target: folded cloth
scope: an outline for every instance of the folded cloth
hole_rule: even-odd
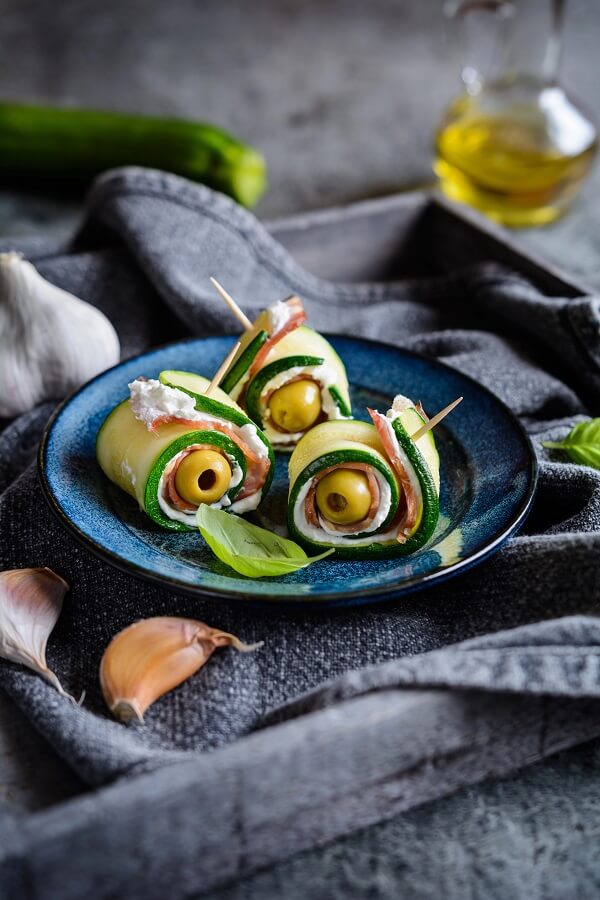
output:
[[[165,173],[132,168],[105,174],[92,188],[83,227],[68,246],[30,250],[29,257],[46,278],[104,310],[118,330],[124,356],[186,334],[203,335],[238,331],[237,323],[215,298],[207,278],[213,274],[233,290],[250,318],[268,302],[294,292],[303,297],[311,324],[318,329],[364,335],[431,355],[480,380],[512,407],[530,432],[540,459],[540,481],[533,509],[524,530],[489,561],[411,600],[340,611],[283,612],[176,595],[140,581],[100,561],[62,529],[44,502],[32,460],[51,402],[4,426],[0,441],[0,568],[47,565],[72,586],[49,646],[49,662],[70,692],[87,691],[83,709],[70,704],[37,676],[13,664],[0,664],[0,682],[57,750],[90,785],[99,786],[225,747],[248,733],[285,719],[294,721],[300,740],[307,713],[394,686],[463,688],[573,697],[600,697],[598,609],[600,605],[600,472],[550,457],[541,441],[562,438],[574,422],[600,412],[600,302],[594,296],[571,299],[546,296],[522,276],[493,264],[478,264],[436,277],[374,284],[343,284],[324,281],[301,268],[254,217],[223,196]],[[248,642],[265,639],[263,650],[247,655],[220,650],[202,671],[148,709],[144,723],[124,726],[110,719],[100,695],[97,674],[101,655],[114,633],[138,618],[163,614],[190,616],[235,633]],[[16,242],[3,248],[28,252],[27,244]]]

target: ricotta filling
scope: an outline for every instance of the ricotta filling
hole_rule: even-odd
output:
[[[238,514],[242,514],[256,509],[260,504],[262,497],[262,488],[246,497],[232,503],[229,511]]]
[[[293,312],[288,304],[283,301],[276,301],[267,308],[269,323],[269,330],[270,336],[275,335],[285,327],[292,316]]]
[[[361,534],[366,536],[360,538],[338,532],[318,513],[319,521],[319,526],[312,525],[306,518],[305,509],[305,502],[312,483],[312,479],[308,480],[299,491],[294,510],[294,524],[301,534],[311,540],[334,546],[344,545],[353,546],[362,546],[376,542],[381,543],[396,539],[397,528],[381,534],[375,535],[371,534],[380,527],[390,513],[392,496],[391,488],[386,478],[377,469],[371,468],[372,473],[377,480],[380,493],[380,501],[379,506],[371,523]]]
[[[321,364],[316,366],[292,367],[276,375],[265,384],[259,400],[259,411],[265,434],[273,445],[287,445],[298,442],[305,432],[288,433],[277,430],[270,424],[271,412],[267,404],[267,396],[293,379],[303,375],[315,381],[320,387],[321,408],[328,420],[337,420],[347,418],[341,411],[328,389],[337,384],[337,373],[333,368],[325,364]]]
[[[162,384],[155,380],[142,381],[136,380],[129,385],[131,397],[130,403],[134,416],[144,423],[148,429],[152,431],[152,423],[158,418],[165,416],[173,416],[200,423],[225,425],[251,449],[260,458],[268,458],[268,448],[259,436],[256,425],[250,422],[240,426],[226,419],[214,416],[196,409],[193,397],[180,390]]]
[[[148,380],[136,379],[128,385],[130,392],[130,406],[134,416],[144,424],[148,430],[152,430],[152,424],[157,418],[170,416],[196,420],[200,414],[196,409],[193,397],[183,391],[168,386],[155,379]]]

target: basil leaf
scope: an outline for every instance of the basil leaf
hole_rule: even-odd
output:
[[[600,469],[600,417],[576,424],[562,442],[543,442],[544,447],[564,450],[574,462]]]
[[[289,574],[329,555],[334,552],[333,548],[315,557],[308,557],[302,548],[294,542],[253,524],[237,516],[203,504],[198,507],[196,519],[199,530],[207,543],[218,558],[239,573],[251,578]]]

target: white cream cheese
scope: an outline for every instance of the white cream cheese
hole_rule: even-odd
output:
[[[149,431],[155,418],[166,416],[174,416],[195,422],[216,423],[225,425],[262,459],[268,457],[268,448],[259,437],[256,425],[250,422],[242,426],[198,410],[195,407],[193,397],[180,390],[162,384],[155,380],[136,380],[130,384],[130,403],[134,416],[144,423]]]
[[[262,497],[262,488],[254,493],[242,499],[233,502],[231,506],[231,512],[238,514],[240,514],[251,511],[257,508],[261,501]]]
[[[153,421],[159,417],[170,416],[196,420],[200,415],[196,409],[193,397],[180,390],[164,385],[156,379],[143,380],[137,379],[128,385],[130,392],[130,405],[134,416],[144,423],[150,431]]]
[[[415,408],[414,402],[404,395],[399,394],[394,397],[391,409],[387,413],[387,417],[392,420],[398,417],[400,414],[408,409]]]
[[[277,301],[269,306],[267,310],[269,319],[269,328],[271,336],[282,330],[286,326],[292,315],[289,305],[282,301]]]
[[[243,426],[234,426],[236,433],[244,442],[258,457],[263,458],[268,457],[268,448],[258,435],[257,427],[252,423],[248,423]]]

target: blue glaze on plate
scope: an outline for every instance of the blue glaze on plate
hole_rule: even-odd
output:
[[[162,531],[138,507],[134,500],[106,479],[95,460],[95,437],[107,413],[127,395],[127,383],[139,376],[156,377],[163,368],[195,371],[210,377],[233,344],[230,337],[213,337],[180,342],[129,359],[95,378],[64,402],[50,421],[40,447],[39,466],[44,493],[63,524],[95,552],[120,568],[174,590],[244,600],[335,605],[370,603],[404,594],[461,571],[492,553],[523,522],[531,502],[537,477],[535,456],[528,437],[510,410],[482,386],[441,363],[382,344],[346,337],[331,337],[331,342],[347,366],[355,417],[367,419],[366,405],[386,411],[395,392],[421,401],[431,415],[461,394],[465,399],[435,432],[441,463],[441,515],[436,532],[427,546],[410,557],[379,561],[341,561],[329,558],[288,576],[253,580],[238,575],[214,557],[198,533],[179,534]],[[281,530],[286,520],[288,454],[278,454],[274,483],[257,516],[260,523]]]

